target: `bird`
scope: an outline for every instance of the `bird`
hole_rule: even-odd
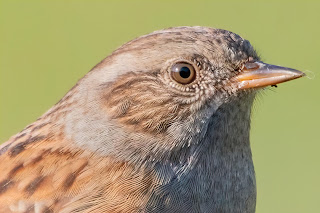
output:
[[[206,213],[254,213],[256,206],[256,182],[249,137],[250,131],[251,108],[257,94],[265,88],[304,76],[303,72],[293,69],[265,63],[261,59],[249,41],[236,34],[226,30],[197,26],[185,26],[160,30],[137,38],[121,46],[94,67],[55,105],[34,122],[0,146],[0,213],[14,213],[23,212],[46,213],[58,212],[63,213],[101,213],[171,212]]]

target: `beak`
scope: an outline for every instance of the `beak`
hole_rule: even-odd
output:
[[[236,76],[235,75],[235,80],[239,82],[239,89],[257,88],[264,87],[277,84],[298,78],[305,76],[306,75],[302,72],[294,69],[273,65],[268,64],[258,61],[254,62],[247,62],[244,66],[241,72]]]

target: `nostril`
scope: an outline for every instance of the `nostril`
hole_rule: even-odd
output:
[[[248,62],[244,64],[244,66],[243,70],[248,70],[246,71],[258,69],[259,68],[259,64],[258,64],[254,62]]]

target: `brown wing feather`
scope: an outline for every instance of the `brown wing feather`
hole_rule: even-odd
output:
[[[0,147],[0,169],[1,173],[0,180],[0,213],[4,212],[8,213],[13,212],[62,212],[85,212],[137,212],[146,204],[148,195],[153,185],[153,181],[152,172],[138,172],[131,166],[128,163],[116,161],[110,157],[100,157],[86,151],[75,148],[70,146],[71,141],[66,141],[63,136],[47,137],[39,135],[31,137],[27,135],[15,137]]]

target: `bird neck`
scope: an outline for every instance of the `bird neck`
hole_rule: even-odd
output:
[[[253,101],[253,97],[250,98],[232,102],[220,106],[213,115],[208,124],[205,135],[201,140],[185,149],[180,150],[179,156],[181,164],[168,163],[164,162],[156,164],[154,168],[159,179],[165,177],[158,190],[163,190],[168,197],[176,198],[175,191],[185,191],[185,194],[179,195],[181,199],[175,199],[175,202],[190,200],[192,203],[194,197],[202,201],[194,211],[199,213],[199,209],[209,209],[213,212],[235,212],[251,212],[255,212],[256,194],[256,189],[255,176],[249,140],[250,120],[251,105]],[[186,159],[180,158],[184,155]],[[169,203],[165,206],[171,206]]]
[[[173,206],[186,205],[185,201],[193,202],[197,202],[201,201],[198,206],[194,206],[194,209],[186,211],[200,212],[201,209],[209,209],[213,212],[245,212],[254,212],[256,200],[256,188],[255,177],[251,153],[249,138],[251,105],[253,100],[253,97],[230,102],[219,107],[212,116],[205,130],[206,134],[199,141],[179,150],[175,156],[171,157],[170,161],[163,161],[156,164],[152,169],[159,180],[161,180],[155,194],[150,200],[157,201],[150,206],[150,208],[155,208],[159,206],[170,209]],[[162,202],[164,193],[171,203]],[[176,194],[178,190],[186,193]]]
[[[196,129],[201,128],[200,134],[194,135],[191,145],[185,146],[172,153],[171,159],[179,159],[178,164],[192,168],[196,165],[201,164],[207,164],[220,162],[221,163],[231,164],[244,161],[250,159],[251,162],[251,152],[249,136],[250,130],[250,122],[251,108],[254,98],[254,94],[250,95],[246,94],[246,95],[224,104],[220,105],[205,124],[201,126],[200,122],[189,125]],[[221,162],[221,160],[225,160],[227,162]],[[188,142],[181,142],[185,144]]]
[[[254,98],[253,94],[252,96],[244,97],[227,103],[220,106],[210,119],[206,136],[204,139],[204,144],[208,143],[208,146],[221,151],[225,153],[229,152],[233,152],[240,147],[244,148],[245,147],[250,148],[249,136],[250,130],[250,124],[251,108]]]

